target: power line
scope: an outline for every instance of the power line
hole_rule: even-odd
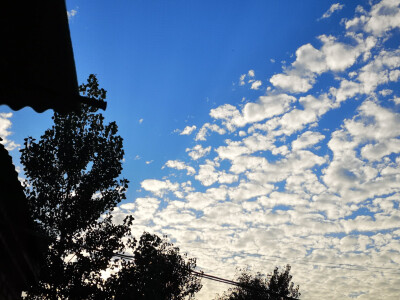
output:
[[[384,267],[373,266],[371,265],[366,266],[346,263],[317,262],[316,261],[308,260],[301,258],[297,258],[291,259],[292,262],[288,262],[288,258],[277,256],[271,256],[259,255],[265,260],[275,261],[278,260],[283,260],[288,263],[292,265],[295,263],[299,264],[306,265],[320,266],[330,268],[340,268],[346,270],[359,271],[363,272],[368,271],[372,271],[369,269],[374,269],[378,271],[394,271],[392,272],[387,272],[387,274],[400,275],[400,272],[398,268]],[[39,237],[46,240],[53,241],[51,238],[47,238],[43,236],[38,234],[32,230],[26,230],[26,231]],[[196,247],[196,249],[200,248],[206,250],[215,250],[215,248],[209,247]],[[99,251],[101,250],[88,247],[84,247],[86,250]],[[117,254],[113,253],[114,256],[119,256],[124,258],[125,254]],[[254,253],[248,252],[242,252],[245,254],[254,255]]]
[[[360,271],[372,271],[368,269],[372,269],[386,271],[395,271],[393,272],[388,272],[388,274],[400,274],[399,268],[384,267],[372,266],[373,265],[366,266],[347,263],[340,263],[322,262],[318,262],[301,258],[294,258],[290,264],[294,264],[295,263],[305,265],[309,265],[320,266],[330,268],[339,268],[347,270]],[[268,260],[272,261],[281,260],[288,262],[288,258],[277,256],[271,256],[259,255],[264,260]],[[211,247],[195,247],[200,248],[206,250],[215,250]],[[242,253],[245,254],[253,255],[255,253],[247,252]]]
[[[292,300],[298,300],[298,298],[295,298],[287,296],[281,295],[272,291],[257,289],[259,288],[249,286],[245,284],[227,279],[208,274],[190,269],[189,271],[193,274],[198,277],[201,277],[210,280],[222,283],[236,286],[249,290],[254,291],[265,294],[265,293],[271,295],[285,299]],[[134,256],[119,253],[115,253],[114,255],[122,258],[130,260],[134,260]]]
[[[257,289],[259,288],[252,287],[239,282],[237,282],[219,277],[203,273],[204,272],[199,272],[192,270],[190,270],[193,274],[199,277],[200,277],[218,282],[232,285],[240,287],[245,289],[254,291],[265,294],[265,293],[279,297],[286,299],[293,300],[298,300],[298,298],[295,298],[287,296],[281,295],[272,291]]]

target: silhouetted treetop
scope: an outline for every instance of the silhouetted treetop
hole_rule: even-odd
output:
[[[109,280],[111,286],[113,286],[113,293],[116,300],[131,299],[137,299],[144,300],[148,299],[171,300],[192,299],[194,296],[202,287],[200,279],[190,272],[196,267],[196,259],[192,258],[186,258],[186,255],[181,255],[178,248],[167,242],[166,239],[145,232],[141,237],[137,246],[133,253],[134,261],[122,261],[121,272],[112,276]]]
[[[196,266],[195,260],[180,255],[179,250],[155,235],[145,233],[138,242],[131,236],[132,216],[127,216],[120,225],[113,221],[112,212],[115,206],[123,200],[128,186],[128,180],[120,178],[124,153],[122,139],[117,133],[118,128],[115,122],[105,123],[103,115],[94,107],[83,105],[80,111],[65,114],[55,113],[52,118],[55,123],[37,140],[31,137],[25,139],[24,146],[21,150],[21,160],[26,176],[25,191],[31,216],[49,243],[45,256],[46,261],[41,270],[38,283],[28,290],[28,299],[132,299],[132,294],[137,299],[180,299],[193,296],[201,287],[200,281],[188,271]],[[80,92],[95,101],[105,101],[106,91],[100,88],[97,79],[94,75],[90,75],[87,83],[80,86]],[[122,258],[118,253],[133,253],[134,261],[128,261]],[[104,272],[111,274],[109,278],[104,278]]]
[[[259,272],[254,274],[246,270],[242,270],[241,272],[234,281],[238,282],[241,285],[229,289],[221,296],[217,296],[216,300],[276,300],[287,299],[286,297],[297,299],[300,297],[299,286],[294,286],[290,272],[291,267],[288,264],[285,269],[280,272],[278,267],[274,268],[273,274],[266,276]]]

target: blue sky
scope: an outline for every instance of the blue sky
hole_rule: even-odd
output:
[[[291,264],[295,282],[299,284],[305,299],[383,299],[397,299],[399,294],[400,234],[400,157],[400,95],[399,91],[400,67],[400,0],[366,1],[174,1],[90,1],[67,0],[71,33],[79,82],[84,82],[90,73],[95,73],[108,94],[107,120],[117,122],[126,152],[123,176],[131,181],[126,201],[115,212],[116,220],[132,213],[136,219],[133,230],[138,235],[144,230],[168,235],[182,250],[198,258],[198,266],[208,273],[232,279],[236,267],[250,266],[256,271],[268,273],[277,265]],[[6,107],[0,107],[0,134],[17,162],[19,146],[27,135],[40,136],[51,124],[51,111],[38,115],[28,108],[13,113]],[[205,281],[197,299],[209,299],[228,287]]]

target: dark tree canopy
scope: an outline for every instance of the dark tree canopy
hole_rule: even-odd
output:
[[[175,248],[167,246],[164,241],[155,236],[144,234],[137,247],[135,239],[131,237],[131,228],[133,217],[129,216],[120,224],[115,224],[112,219],[112,210],[125,196],[129,181],[120,178],[124,153],[122,139],[117,133],[118,128],[115,122],[105,124],[103,116],[97,112],[97,108],[82,105],[81,111],[65,114],[54,113],[53,119],[54,125],[43,134],[38,142],[32,137],[25,139],[24,147],[21,151],[21,160],[26,175],[25,190],[31,215],[50,245],[45,255],[46,264],[42,267],[38,284],[32,287],[28,292],[29,299],[111,299],[117,291],[115,287],[129,282],[130,286],[139,286],[142,291],[147,293],[151,287],[162,290],[160,286],[164,284],[173,297],[159,299],[181,299],[179,295],[190,294],[200,289],[200,284],[185,271],[196,264],[192,259],[187,264]],[[80,86],[80,93],[98,101],[105,101],[106,91],[100,88],[97,79],[94,75],[90,75],[87,83]],[[115,254],[125,252],[134,254],[136,262],[127,262]],[[106,281],[102,276],[104,270],[116,273]],[[164,281],[155,281],[156,276],[160,276],[161,269]],[[153,299],[145,295],[143,299]]]
[[[192,258],[187,259],[181,256],[178,248],[167,242],[165,238],[162,239],[157,236],[145,232],[141,237],[133,255],[135,257],[133,262],[123,261],[121,268],[121,272],[110,278],[110,286],[113,286],[115,299],[119,300],[126,299],[136,299],[141,300],[150,299],[171,300],[192,299],[195,293],[199,291],[202,286],[198,277],[194,276],[190,271],[196,267],[196,260]]]
[[[280,300],[286,297],[297,299],[300,297],[299,286],[294,286],[290,272],[291,267],[287,264],[286,269],[280,272],[278,267],[274,268],[273,274],[266,276],[260,273],[254,274],[243,269],[234,281],[239,282],[241,286],[237,286],[233,288],[229,288],[222,296],[217,296],[216,300]]]

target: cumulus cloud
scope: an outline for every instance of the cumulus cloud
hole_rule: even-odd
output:
[[[251,89],[255,90],[259,90],[258,89],[262,84],[263,83],[259,80],[257,80],[253,82],[251,86]]]
[[[188,154],[193,160],[197,160],[202,157],[208,154],[211,150],[211,146],[204,148],[200,145],[197,145],[192,148],[187,148],[186,151]]]
[[[133,212],[138,215],[136,228],[146,227],[156,232],[169,235],[181,249],[196,257],[200,268],[217,276],[231,277],[236,267],[250,266],[263,273],[266,269],[256,269],[267,261],[272,266],[290,263],[293,268],[295,282],[300,284],[304,299],[324,299],[329,294],[331,299],[397,299],[399,292],[396,273],[400,263],[400,181],[400,116],[397,89],[400,76],[400,52],[388,37],[396,34],[399,0],[383,0],[364,8],[358,7],[354,18],[343,21],[345,31],[336,36],[324,35],[317,37],[319,46],[305,43],[297,49],[292,63],[279,74],[271,76],[272,87],[265,94],[254,99],[246,96],[248,102],[226,103],[210,110],[210,120],[204,122],[194,139],[203,143],[187,148],[186,152],[196,165],[196,170],[181,160],[168,160],[164,167],[185,171],[178,182],[173,175],[161,179],[147,179],[141,182],[142,190],[150,195],[120,207],[119,214]],[[209,299],[226,286],[206,284],[198,298]],[[240,77],[243,85],[257,82],[250,70]],[[206,141],[210,134],[222,134],[223,138]],[[328,79],[313,89],[325,72]],[[193,176],[195,180],[193,184],[184,176]],[[338,10],[333,6],[329,11],[334,12]]]
[[[273,94],[266,96],[260,96],[257,102],[246,103],[241,112],[235,107],[229,104],[222,105],[217,108],[210,111],[210,117],[221,120],[223,124],[229,131],[233,131],[238,127],[242,127],[250,123],[254,123],[282,114],[290,108],[290,104],[296,101],[296,98],[287,94]]]
[[[309,91],[315,84],[317,75],[321,74],[328,71],[339,72],[344,71],[353,65],[357,60],[360,55],[369,55],[369,51],[376,43],[375,37],[369,37],[365,40],[353,35],[354,40],[354,44],[347,44],[340,42],[333,36],[322,35],[318,38],[322,42],[322,46],[319,50],[310,44],[306,44],[297,49],[296,54],[296,60],[292,64],[290,68],[286,69],[284,73],[274,75],[270,78],[270,82],[275,86],[293,93],[303,93]]]
[[[250,70],[246,73],[248,74],[242,74],[239,78],[239,84],[240,86],[244,86],[246,83],[246,77],[247,79],[247,83],[251,83],[251,89],[257,90],[261,84],[262,84],[260,80],[255,80],[255,74],[254,70]]]
[[[218,171],[215,169],[221,165],[218,162],[209,160],[206,160],[206,163],[201,165],[198,173],[199,174],[194,177],[198,180],[205,186],[209,186],[215,183],[216,182],[218,182],[222,184],[229,184],[234,182],[238,180],[238,176],[235,174],[230,174],[224,171]]]
[[[187,166],[184,162],[177,160],[168,160],[162,168],[163,169],[166,167],[175,169],[180,170],[185,170],[187,171],[187,175],[194,175],[196,172],[194,168],[190,166]]]
[[[11,120],[10,120],[13,115],[11,112],[9,113],[0,113],[0,138],[2,139],[1,143],[4,144],[6,149],[10,151],[13,150],[19,146],[18,144],[17,144],[13,141],[8,139],[11,134],[12,136],[12,132],[10,131],[12,124]]]
[[[200,129],[195,138],[196,141],[204,141],[206,140],[206,136],[211,132],[216,132],[221,135],[225,134],[226,132],[226,130],[222,128],[221,128],[216,124],[205,123]]]
[[[296,99],[295,97],[284,94],[276,94],[278,95],[261,96],[258,103],[248,103],[244,106],[243,111],[243,120],[244,124],[257,122],[283,113],[289,109],[290,103],[294,102]],[[240,124],[241,119],[236,122]]]
[[[194,125],[192,126],[186,126],[182,132],[181,131],[180,135],[189,135],[195,130],[196,130],[197,127]]]
[[[132,214],[135,218],[135,220],[140,222],[143,221],[151,221],[154,216],[154,215],[159,207],[161,201],[156,198],[147,197],[143,198],[136,198],[135,202],[130,203],[126,203],[119,206],[119,209],[123,212],[128,214]]]
[[[393,176],[392,169],[384,164],[379,167],[374,166],[377,161],[385,161],[385,157],[393,153],[399,153],[398,147],[400,144],[397,138],[400,134],[400,127],[397,125],[400,120],[400,115],[382,107],[371,101],[365,101],[359,109],[359,114],[352,119],[345,121],[343,128],[333,133],[332,138],[329,142],[328,145],[334,154],[334,158],[330,165],[324,170],[324,180],[331,189],[349,199],[349,201],[358,202],[363,201],[368,198],[381,195],[397,189]],[[353,189],[356,185],[357,189]]]
[[[364,93],[368,94],[374,91],[380,85],[387,83],[391,81],[398,81],[399,77],[400,57],[400,50],[396,50],[390,51],[383,50],[370,61],[369,63],[362,67],[357,78],[362,85],[363,91]]]
[[[290,92],[306,92],[311,89],[314,83],[315,83],[315,79],[311,73],[310,76],[304,77],[291,73],[289,74],[278,74],[271,77],[270,82],[275,86],[281,88]]]
[[[336,4],[332,4],[330,8],[322,15],[321,19],[325,19],[330,17],[334,12],[339,11],[343,9],[344,5],[339,3],[334,3]]]
[[[366,32],[371,33],[376,36],[381,36],[385,34],[389,31],[400,27],[400,2],[397,0],[384,0],[379,2],[372,6],[372,9],[368,12],[363,9],[359,8],[358,11],[360,15],[350,20],[346,21],[345,25],[347,30],[361,30]]]
[[[318,143],[325,138],[325,136],[318,132],[306,131],[301,135],[294,141],[292,143],[292,149],[294,150],[305,149],[310,147]]]
[[[239,85],[241,86],[245,85],[245,81],[244,80],[246,76],[246,74],[242,74],[239,79]]]
[[[393,90],[388,89],[384,89],[380,91],[379,90],[379,94],[380,94],[385,97],[386,96],[391,95],[393,92]]]
[[[77,13],[78,11],[76,9],[72,9],[69,11],[67,11],[67,15],[69,20],[73,18]]]
[[[145,190],[150,192],[157,196],[163,196],[166,192],[171,191],[176,191],[180,188],[178,183],[171,183],[169,180],[163,181],[155,179],[147,179],[141,182],[141,187]]]

